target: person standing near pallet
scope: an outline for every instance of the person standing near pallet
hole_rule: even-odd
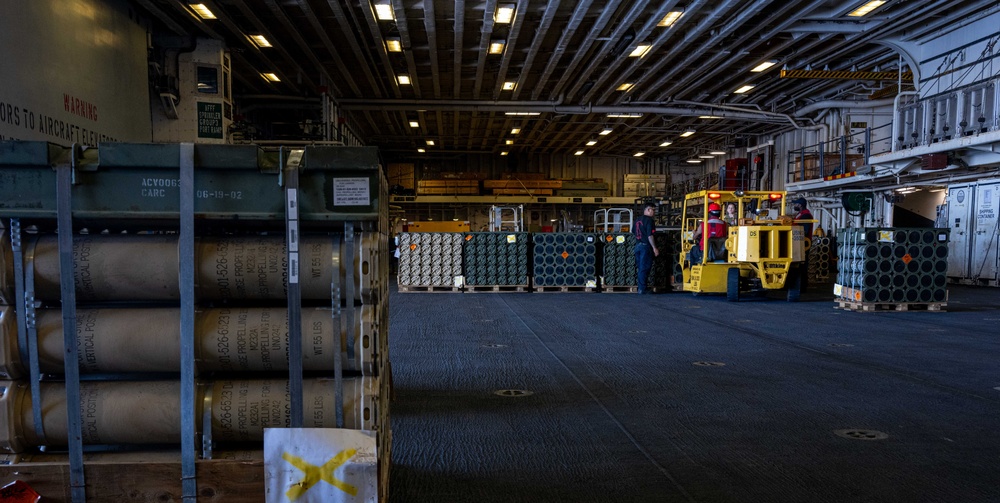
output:
[[[659,252],[654,240],[655,224],[653,217],[656,211],[655,203],[645,203],[643,215],[638,218],[633,225],[632,232],[637,241],[634,253],[638,272],[637,285],[639,294],[653,293],[647,287],[647,279],[651,270],[654,257],[658,256]]]

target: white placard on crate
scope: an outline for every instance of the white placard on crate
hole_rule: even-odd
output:
[[[506,238],[508,243],[516,243],[517,239],[517,236],[513,234],[509,234]]]
[[[838,297],[842,296],[843,290],[843,286],[839,284],[834,284],[834,288],[833,291],[834,295]]]
[[[459,275],[454,277],[454,286],[460,288],[464,286],[464,276]]]
[[[625,243],[625,237],[624,235],[620,235],[616,237],[616,243],[621,244]]]
[[[333,202],[334,206],[366,206],[370,204],[370,195],[369,178],[334,178],[333,183]]]
[[[378,483],[377,452],[375,432],[371,431],[329,428],[265,428],[264,437],[265,501],[271,503],[378,503]]]

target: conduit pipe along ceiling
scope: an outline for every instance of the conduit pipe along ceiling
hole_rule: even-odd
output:
[[[843,70],[899,72],[901,61],[915,60],[889,46],[921,45],[939,34],[974,25],[996,11],[995,0],[921,0],[873,2],[866,0],[736,0],[675,2],[574,0],[538,2],[499,1],[485,4],[489,11],[442,0],[369,0],[358,2],[276,2],[272,0],[173,2],[143,0],[134,3],[154,21],[154,32],[176,37],[200,37],[223,40],[231,50],[234,100],[238,103],[243,96],[274,96],[276,106],[292,98],[328,96],[342,118],[342,126],[368,144],[377,146],[390,157],[414,154],[415,136],[438,138],[435,151],[500,151],[513,114],[531,114],[531,141],[517,147],[522,151],[571,154],[597,133],[595,124],[617,124],[614,141],[601,142],[587,149],[586,155],[632,156],[639,147],[649,156],[684,158],[685,148],[711,148],[719,130],[744,136],[767,135],[811,125],[810,113],[823,102],[842,102],[844,96],[857,96],[859,102],[893,98],[873,95],[882,83],[869,80],[782,78],[780,68],[824,68]],[[679,141],[676,133],[690,128],[705,132]],[[606,118],[608,114],[643,114],[634,118]],[[278,82],[261,77],[264,72],[282,77]],[[667,131],[675,144],[661,147]],[[252,34],[261,36],[271,47],[253,41]],[[409,127],[418,112],[420,129]],[[754,87],[739,95],[733,92],[750,84]]]

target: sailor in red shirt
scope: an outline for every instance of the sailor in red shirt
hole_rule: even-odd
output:
[[[697,226],[694,232],[693,237],[696,244],[691,250],[691,260],[692,264],[700,264],[702,260],[703,252],[706,248],[707,238],[723,238],[728,237],[728,224],[721,219],[721,208],[719,204],[713,202],[709,204],[709,219],[701,225]]]

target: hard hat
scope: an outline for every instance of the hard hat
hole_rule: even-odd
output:
[[[807,202],[806,199],[800,197],[791,201],[792,205],[799,205],[805,207],[807,206]]]
[[[713,202],[709,204],[708,209],[710,212],[713,211],[721,211],[721,208],[719,204]]]

